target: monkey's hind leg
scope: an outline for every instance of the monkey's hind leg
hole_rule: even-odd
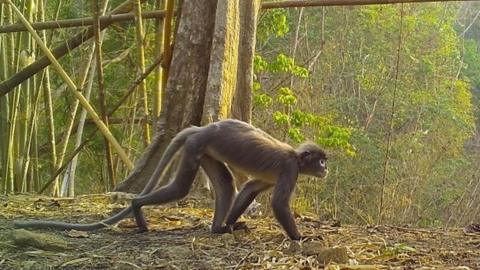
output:
[[[229,232],[224,225],[225,219],[232,205],[235,191],[232,174],[229,171],[224,164],[205,155],[201,160],[201,165],[211,182],[215,193],[215,210],[211,229],[212,233],[224,233]]]
[[[186,144],[184,147],[184,151],[182,157],[175,179],[167,185],[145,195],[132,199],[132,209],[138,228],[139,233],[148,231],[148,227],[141,207],[147,205],[162,204],[178,200],[184,198],[189,192],[194,180],[200,164],[198,150]]]

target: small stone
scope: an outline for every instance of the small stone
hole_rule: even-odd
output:
[[[332,262],[343,264],[347,263],[349,258],[348,253],[348,251],[346,247],[334,247],[332,248],[324,248],[319,251],[317,256],[317,260],[325,265]]]
[[[15,245],[21,247],[33,247],[38,248],[43,250],[56,251],[61,251],[69,249],[68,242],[59,237],[55,235],[49,234],[32,232],[27,230],[21,229],[12,231],[11,236],[12,240]]]
[[[309,242],[304,242],[302,245],[302,253],[307,256],[317,255],[325,249],[325,245],[323,242],[317,241],[313,241]]]

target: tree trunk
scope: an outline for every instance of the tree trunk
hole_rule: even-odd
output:
[[[213,37],[207,86],[203,108],[202,124],[208,123],[229,117],[231,109],[231,105],[236,84],[236,79],[238,57],[239,25],[239,6],[238,1],[218,1],[215,22],[215,27]]]
[[[171,138],[182,129],[190,125],[199,125],[202,117],[202,111],[207,81],[213,32],[215,20],[216,4],[215,0],[184,1],[173,53],[172,63],[166,88],[164,94],[161,116],[156,126],[155,136],[136,165],[134,169],[127,179],[117,186],[116,191],[126,191],[134,193],[140,192],[148,181]]]
[[[255,44],[256,16],[260,6],[260,1],[216,1],[212,0],[192,1],[185,0],[183,5],[173,53],[172,64],[170,68],[168,81],[162,101],[162,112],[156,127],[156,135],[139,160],[133,172],[116,189],[117,191],[140,192],[152,174],[171,138],[182,129],[190,125],[197,125],[232,117],[232,111],[234,117],[250,122],[251,116],[251,94],[253,82],[253,57]]]
[[[246,122],[251,122],[252,112],[253,71],[253,60],[255,49],[257,18],[261,4],[259,0],[255,0],[251,1],[240,1],[240,35],[238,49],[238,62],[237,75],[236,90],[233,99],[232,114],[233,118],[240,119]]]

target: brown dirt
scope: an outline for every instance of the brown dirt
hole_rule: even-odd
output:
[[[129,218],[115,227],[87,233],[71,232],[35,231],[59,237],[67,242],[68,248],[61,251],[48,251],[28,246],[16,246],[12,238],[12,220],[34,218],[64,220],[86,223],[104,218],[125,205],[125,202],[113,202],[111,196],[101,195],[82,196],[76,199],[56,199],[27,195],[19,196],[0,197],[0,269],[316,269],[324,267],[322,251],[342,251],[347,255],[331,255],[342,263],[331,261],[324,266],[328,269],[480,269],[480,234],[466,234],[460,229],[441,230],[437,229],[425,229],[391,226],[350,226],[318,221],[315,217],[300,217],[296,219],[300,230],[309,238],[300,244],[286,239],[275,221],[267,217],[244,218],[250,228],[250,232],[237,232],[233,235],[213,235],[208,232],[212,213],[209,208],[200,207],[201,203],[191,200],[165,206],[146,209],[151,231],[143,234],[134,234],[134,223]]]

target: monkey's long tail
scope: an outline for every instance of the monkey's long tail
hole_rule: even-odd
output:
[[[87,224],[69,223],[54,221],[35,220],[29,221],[14,221],[14,227],[19,228],[53,229],[60,230],[70,230],[72,229],[82,231],[91,231],[103,228],[116,223],[120,221],[130,214],[133,207],[129,206],[116,214],[108,218],[98,222]],[[139,196],[150,193],[157,185],[158,181],[170,164],[173,157],[184,144],[186,140],[189,136],[198,132],[203,127],[197,127],[193,126],[183,130],[176,135],[163,153],[162,157],[153,174]]]
[[[88,224],[68,223],[56,221],[35,220],[27,221],[14,221],[14,227],[19,228],[26,228],[45,229],[66,230],[70,230],[72,229],[82,231],[91,231],[103,228],[116,223],[120,221],[126,217],[132,210],[131,205],[116,214],[110,217],[99,222],[92,223]]]
[[[139,195],[144,195],[149,193],[155,188],[163,174],[170,164],[173,157],[184,144],[186,140],[189,136],[194,134],[201,130],[203,127],[192,126],[181,131],[175,136],[167,147],[162,156],[159,163],[156,168],[145,187]]]

